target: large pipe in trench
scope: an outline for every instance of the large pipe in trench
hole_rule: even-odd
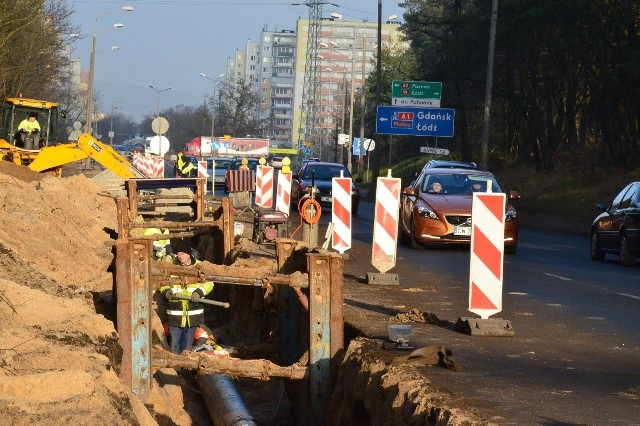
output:
[[[259,426],[260,424],[253,416],[233,382],[228,376],[215,374],[204,374],[197,377],[197,382],[206,404],[211,419],[215,426]]]

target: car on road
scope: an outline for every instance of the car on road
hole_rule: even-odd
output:
[[[471,221],[473,191],[486,191],[490,181],[492,193],[505,193],[504,189],[492,173],[475,169],[451,168],[424,168],[416,180],[401,192],[399,225],[401,242],[408,243],[415,249],[421,249],[431,244],[470,244],[472,226]],[[519,217],[512,202],[520,198],[518,191],[510,191],[506,195],[504,241],[506,253],[515,253],[518,245]],[[434,184],[440,186],[440,192],[433,192]]]
[[[323,207],[331,208],[333,200],[332,191],[332,179],[335,177],[340,177],[351,178],[351,174],[343,164],[312,161],[304,164],[298,172],[294,174],[292,181],[292,187],[291,191],[292,197],[292,205],[296,205],[303,196],[307,193],[307,189],[314,185],[317,189],[315,200]],[[362,181],[357,178],[352,184],[351,192],[352,206],[352,215],[357,215],[360,201],[360,192],[356,184]]]
[[[474,169],[478,169],[478,165],[474,162],[451,161],[449,160],[430,160],[425,164],[424,169],[429,168],[455,168]]]
[[[636,258],[640,256],[640,180],[628,184],[620,191],[609,205],[602,203],[597,205],[596,208],[599,214],[592,223],[591,232],[590,255],[593,260],[603,260],[606,254],[610,253],[618,256],[620,264],[624,266],[635,266]]]
[[[224,185],[226,181],[226,172],[232,162],[232,158],[220,157],[207,158],[208,184],[213,186],[214,182],[216,186]]]
[[[228,175],[229,175],[228,171],[235,170],[239,170],[242,164],[242,157],[238,157],[231,160],[231,161],[225,175],[225,192],[229,193],[229,180]],[[249,169],[255,172],[259,163],[259,158],[246,157],[247,161],[247,165]]]

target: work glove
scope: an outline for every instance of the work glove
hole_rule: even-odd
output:
[[[174,296],[174,292],[170,289],[167,289],[164,294],[167,300],[172,300],[173,296]]]
[[[31,132],[34,134],[38,133],[38,129],[33,129]]]
[[[200,301],[201,297],[200,293],[198,291],[194,291],[191,296],[191,302],[196,303]]]

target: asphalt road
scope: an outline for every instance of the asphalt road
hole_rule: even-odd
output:
[[[640,332],[638,325],[640,306],[640,263],[632,268],[620,267],[613,256],[600,263],[589,260],[589,237],[549,233],[524,228],[521,232],[518,254],[506,256],[504,265],[503,312],[492,316],[509,320],[515,331],[515,337],[477,337],[456,332],[453,325],[459,317],[478,317],[468,311],[469,248],[439,248],[420,251],[399,245],[396,267],[389,272],[399,274],[400,287],[366,285],[364,278],[367,272],[377,272],[368,262],[370,257],[373,208],[372,203],[362,203],[359,217],[354,218],[352,260],[345,263],[345,294],[347,322],[371,337],[386,339],[388,320],[393,314],[415,308],[435,314],[443,322],[437,325],[416,323],[412,324],[414,348],[436,344],[445,345],[454,351],[454,358],[464,366],[463,373],[433,367],[425,369],[425,373],[435,386],[456,396],[463,406],[478,413],[493,424],[594,425],[640,425]],[[331,213],[326,211],[323,220],[328,221]]]

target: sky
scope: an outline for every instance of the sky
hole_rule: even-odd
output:
[[[196,105],[205,103],[205,96],[212,96],[212,83],[199,74],[204,73],[214,78],[225,72],[226,58],[234,56],[235,50],[244,49],[247,40],[258,40],[262,29],[266,27],[269,31],[295,30],[298,18],[308,19],[309,7],[304,5],[304,0],[285,1],[251,0],[247,1],[171,0],[132,0],[128,1],[88,0],[68,0],[73,12],[72,23],[79,27],[80,36],[74,43],[72,57],[81,59],[83,72],[89,70],[92,35],[96,32],[95,92],[98,103],[97,111],[107,114],[118,110],[136,120],[155,115],[159,103],[161,109],[179,105]],[[323,5],[323,16],[329,17],[332,12],[340,13],[345,20],[377,22],[378,0],[334,0],[337,7],[328,3]],[[401,22],[403,10],[396,1],[382,0],[382,21],[395,14]],[[127,12],[120,11],[123,6],[133,6],[135,11]],[[124,23],[124,28],[112,29],[115,23]],[[160,91],[171,88],[158,94],[150,85]],[[111,50],[111,46],[119,46],[118,50]]]

